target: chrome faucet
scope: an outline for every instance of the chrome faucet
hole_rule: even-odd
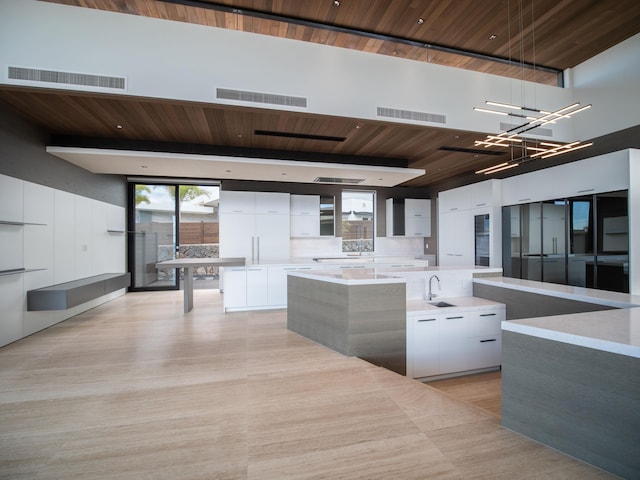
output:
[[[432,292],[432,279],[436,279],[438,283],[438,289],[441,290],[440,281],[437,275],[432,275],[429,279],[428,299],[430,301],[435,297],[437,297],[437,295],[433,293]]]

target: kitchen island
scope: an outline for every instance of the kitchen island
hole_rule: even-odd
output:
[[[640,409],[640,296],[594,289],[495,276],[474,279],[474,295],[506,303],[507,319],[502,325],[502,422],[503,426],[625,478],[640,478]]]
[[[497,303],[479,299],[474,302],[471,298],[473,275],[486,273],[499,274],[501,270],[482,267],[473,268],[409,267],[385,267],[341,270],[335,269],[312,271],[293,271],[288,273],[288,305],[287,320],[289,329],[346,355],[359,357],[403,375],[407,375],[407,316],[412,311],[422,312],[430,309],[441,314],[452,309],[438,307],[425,301],[432,285],[431,296],[442,295],[437,299],[454,299],[458,309]]]
[[[502,423],[505,427],[625,478],[640,478],[640,364],[640,308],[623,308],[612,310],[518,320],[503,322],[502,401]]]
[[[333,270],[309,272],[291,272],[288,276],[288,297],[287,328],[345,355],[358,357],[401,374],[406,374],[406,282],[404,278],[376,273],[375,269]]]

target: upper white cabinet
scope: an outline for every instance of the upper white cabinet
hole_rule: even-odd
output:
[[[470,209],[469,190],[464,187],[462,187],[444,191],[439,193],[439,214],[455,211]]]
[[[255,214],[268,214],[272,215],[276,214],[283,215],[290,215],[290,196],[288,193],[270,192],[255,192]]]
[[[220,193],[219,209],[220,213],[237,213],[256,214],[256,199],[255,192],[250,192],[230,191],[222,190]]]
[[[290,195],[291,233],[291,237],[320,237],[320,195]]]
[[[559,198],[567,198],[584,195],[629,189],[629,167],[627,151],[621,151],[595,157],[513,177],[502,180],[502,205],[509,205],[523,204]]]
[[[439,193],[439,213],[445,213],[455,211],[494,206],[500,204],[500,184],[498,180],[493,179],[445,191]]]
[[[628,155],[626,151],[621,151],[583,160],[578,168],[572,163],[562,165],[549,169],[550,174],[548,178],[553,183],[553,198],[559,198],[570,197],[629,189],[629,176]]]
[[[431,237],[431,201],[428,199],[393,199],[391,198],[386,200],[386,220],[387,236],[424,237]]]
[[[320,206],[320,195],[294,195],[293,193],[290,197],[290,213],[292,216],[296,215],[313,216],[317,215],[319,218]]]
[[[544,200],[550,199],[554,197],[553,188],[553,174],[549,169],[548,169],[508,178],[502,181],[502,205],[512,205],[529,203]]]

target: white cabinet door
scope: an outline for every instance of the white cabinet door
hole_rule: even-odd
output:
[[[320,195],[290,195],[290,215],[319,215],[320,207]]]
[[[291,215],[290,222],[290,235],[292,238],[303,237],[320,237],[320,220],[319,213],[315,215]]]
[[[430,218],[420,217],[411,217],[405,219],[405,237],[431,237],[431,223]]]
[[[219,202],[220,208],[220,213],[246,213],[251,214],[255,213],[256,197],[254,192],[227,191],[223,190],[220,193],[220,198]]]
[[[442,374],[459,372],[472,369],[470,366],[468,336],[467,332],[470,325],[469,313],[453,313],[444,315],[440,327],[440,369]]]
[[[468,199],[470,204],[470,208],[476,208],[489,207],[493,206],[493,184],[491,180],[477,183],[464,187],[467,192]]]
[[[501,366],[501,358],[502,354],[501,345],[501,334],[495,334],[469,338],[466,341],[468,353],[467,356],[469,364],[467,370],[471,370]]]
[[[453,266],[474,265],[474,236],[473,213],[469,210],[464,211],[454,212],[442,214],[439,218],[439,236],[438,245],[440,266]]]
[[[255,215],[256,257],[255,261],[274,260],[288,259],[290,255],[290,220],[288,215]]]
[[[411,354],[412,358],[408,362],[413,368],[411,375],[414,378],[426,377],[440,374],[440,354],[439,325],[442,314],[434,314],[429,315],[410,317],[412,334],[411,345]]]
[[[252,266],[250,267],[246,267],[246,300],[247,306],[251,307],[264,306],[268,305],[268,268],[263,266]]]
[[[554,198],[553,190],[554,176],[551,168],[543,170],[507,178],[502,181],[502,204],[506,206],[533,202],[550,199]]]
[[[92,200],[86,197],[80,196],[76,196],[75,205],[75,279],[85,278],[92,275],[93,236],[92,227]]]
[[[431,218],[431,203],[429,199],[414,199],[406,198],[405,201],[405,217],[408,218],[414,217],[425,218]]]
[[[290,221],[290,237],[320,237],[320,195],[290,195],[290,212],[291,216]]]
[[[293,266],[268,266],[268,304],[272,306],[287,306],[287,281],[289,272],[297,270],[297,267]]]
[[[410,237],[431,237],[431,201],[428,199],[405,199],[405,236]]]
[[[469,209],[471,204],[469,193],[470,192],[463,187],[462,187],[440,192],[438,196],[439,200],[438,207],[439,205],[439,213],[444,213]]]
[[[290,201],[288,193],[268,192],[255,192],[255,214],[268,214],[289,215],[290,211]]]
[[[237,213],[221,213],[219,229],[220,257],[241,257],[251,261],[255,253],[255,215],[251,214]]]
[[[553,190],[554,198],[562,198],[629,189],[629,176],[628,155],[627,151],[619,151],[587,159],[577,162],[561,165],[549,169],[553,174],[550,178],[553,182]]]
[[[223,272],[224,294],[224,310],[236,308],[245,308],[247,305],[247,282],[246,267],[225,267]]]
[[[24,274],[16,274],[12,275],[4,275],[0,276],[0,312],[2,312],[0,319],[0,347],[23,337],[23,303],[25,295],[23,281]]]

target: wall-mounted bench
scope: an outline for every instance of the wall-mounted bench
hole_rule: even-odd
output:
[[[27,311],[33,311],[56,310],[65,310],[129,286],[131,281],[130,277],[130,273],[107,273],[51,286],[33,290],[27,291]]]

